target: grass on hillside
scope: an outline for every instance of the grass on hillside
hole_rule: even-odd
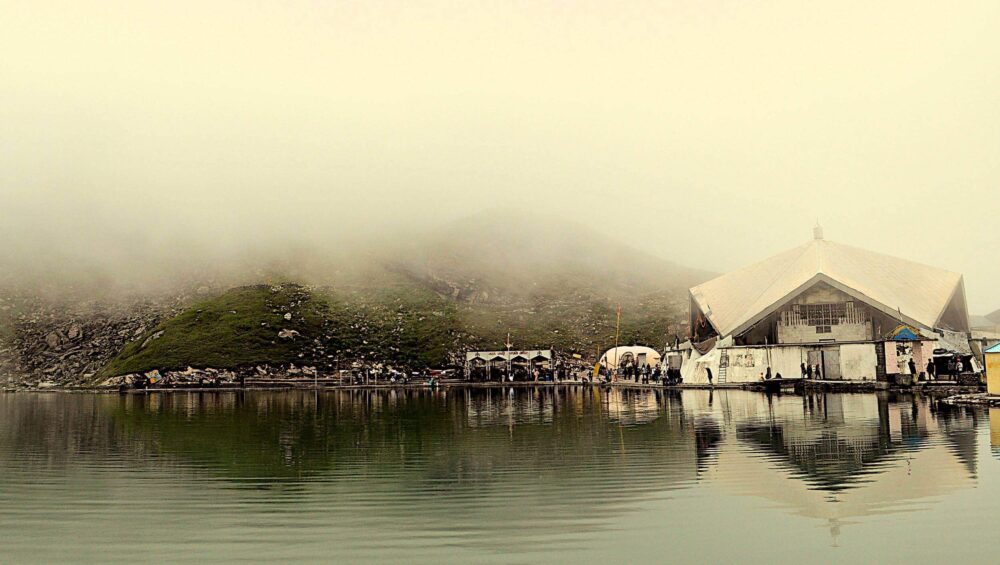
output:
[[[455,305],[427,288],[415,284],[404,276],[384,272],[379,274],[377,280],[369,279],[358,285],[345,284],[317,291],[330,306],[332,311],[351,320],[350,324],[341,324],[332,328],[341,354],[356,355],[359,351],[370,358],[416,367],[439,366],[447,362],[448,354],[455,346],[456,332],[459,326]]]
[[[318,335],[327,316],[328,305],[293,285],[273,287],[261,285],[234,289],[217,297],[197,303],[175,318],[164,321],[136,340],[129,343],[97,376],[104,378],[110,376],[156,369],[179,370],[189,366],[200,367],[230,368],[265,363],[292,362],[296,360],[303,340],[311,339]],[[294,339],[280,339],[277,333],[283,329],[295,330],[301,335]],[[286,312],[293,313],[292,320],[283,319]]]
[[[456,323],[454,307],[433,293],[404,285],[388,284],[373,292],[353,292],[349,289],[310,290],[296,285],[240,287],[192,306],[176,317],[163,322],[126,346],[97,376],[98,381],[116,375],[154,370],[181,370],[188,367],[229,369],[262,364],[314,364],[330,370],[341,360],[369,359],[416,367],[444,364],[453,347]],[[295,339],[283,339],[277,336],[282,328],[299,332]],[[293,313],[291,321],[283,318],[287,312]]]

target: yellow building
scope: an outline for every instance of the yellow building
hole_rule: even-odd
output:
[[[1000,395],[1000,343],[988,349],[984,352],[987,381],[987,390],[989,395]]]

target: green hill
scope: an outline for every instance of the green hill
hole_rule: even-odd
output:
[[[228,369],[258,365],[298,364],[333,369],[341,362],[353,360],[377,360],[420,367],[445,363],[455,335],[454,309],[432,294],[412,288],[396,297],[390,288],[377,295],[353,296],[327,288],[309,288],[295,284],[286,283],[278,285],[257,285],[232,289],[216,297],[196,303],[176,317],[163,321],[129,344],[97,374],[97,378],[153,370],[181,370],[187,367]]]

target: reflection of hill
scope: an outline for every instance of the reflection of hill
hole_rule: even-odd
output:
[[[34,434],[0,436],[0,441],[19,443],[25,451],[66,453],[56,464],[62,467],[114,465],[164,467],[187,476],[192,485],[206,478],[232,486],[243,497],[264,491],[283,498],[332,489],[347,500],[378,495],[427,500],[429,512],[450,508],[438,502],[443,496],[460,501],[518,499],[521,513],[546,507],[583,519],[596,513],[619,512],[624,503],[692,484],[696,477],[693,430],[683,422],[678,398],[628,392],[605,394],[595,390],[482,391],[338,392],[316,395],[312,392],[167,394],[116,396],[24,396],[30,406],[5,412],[0,418],[21,420],[17,428],[37,430]],[[62,420],[72,428],[46,434],[44,422]],[[40,456],[35,463],[53,464],[51,457]],[[76,442],[92,436],[96,441]]]
[[[514,469],[543,479],[553,467],[564,473],[583,472],[615,475],[625,466],[662,464],[679,472],[659,474],[667,482],[687,479],[689,474],[679,462],[694,453],[682,427],[658,417],[657,405],[638,406],[635,398],[610,400],[594,391],[537,391],[509,395],[498,391],[472,392],[337,392],[328,394],[294,393],[199,394],[183,396],[161,395],[131,398],[113,417],[139,442],[150,442],[165,456],[187,459],[224,476],[290,478],[316,474],[359,475],[406,468],[399,478],[406,482],[447,481],[450,488],[499,480]],[[648,425],[622,427],[619,422],[635,421],[637,412],[653,414]]]

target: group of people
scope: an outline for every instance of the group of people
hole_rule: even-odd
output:
[[[675,368],[667,368],[665,372],[659,364],[652,366],[648,364],[637,364],[630,360],[623,360],[618,369],[617,376],[627,381],[630,380],[640,384],[660,383],[665,384],[677,384],[681,382],[681,377],[680,370]],[[605,370],[601,374],[609,376]]]
[[[959,354],[954,354],[941,364],[945,365],[943,371],[939,371],[938,366],[934,358],[928,360],[925,368],[925,372],[918,375],[916,363],[912,357],[907,361],[907,367],[911,375],[917,375],[920,380],[936,380],[940,374],[953,375],[959,375],[968,370],[973,370],[966,363]]]
[[[661,375],[661,370],[658,364],[654,369],[648,364],[637,364],[629,360],[624,360],[619,364],[618,375],[625,380],[633,380],[637,383],[648,384],[652,378],[653,382],[657,382]]]
[[[823,374],[821,365],[817,363],[814,365],[803,362],[801,365],[801,377],[804,379],[811,379],[822,380]]]
[[[540,366],[530,367],[519,364],[510,365],[509,371],[507,366],[497,365],[489,367],[483,366],[470,368],[468,375],[470,380],[480,382],[557,382],[570,378],[570,370],[564,364],[560,363],[554,367]]]

